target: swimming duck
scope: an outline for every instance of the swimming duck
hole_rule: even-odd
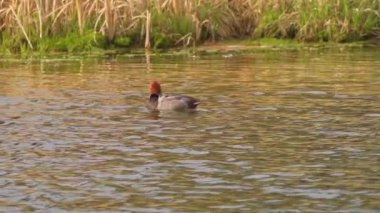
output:
[[[199,100],[189,96],[177,95],[163,95],[162,92],[161,87],[159,82],[155,81],[151,81],[149,85],[150,97],[149,96],[148,106],[151,110],[156,111],[167,110],[180,111],[195,110],[196,108],[199,104]]]

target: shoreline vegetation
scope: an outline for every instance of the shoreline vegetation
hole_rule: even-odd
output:
[[[312,43],[327,44],[348,43],[359,44],[364,41],[373,41],[378,45],[380,41],[380,0],[374,0],[215,0],[0,0],[0,52],[7,54],[37,52],[42,54],[52,52],[89,52],[99,50],[138,48],[158,50],[170,48],[194,48],[200,45],[207,46],[216,42],[232,41],[242,46],[248,46],[272,43],[276,46],[286,45],[295,46]]]

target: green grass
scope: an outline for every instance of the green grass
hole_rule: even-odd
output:
[[[64,36],[60,37],[48,37],[43,39],[38,43],[37,50],[42,53],[47,52],[67,52],[71,53],[74,52],[87,52],[97,48],[102,48],[106,46],[106,42],[104,37],[94,32],[90,31],[86,31],[81,37],[77,32],[73,32],[69,33]]]

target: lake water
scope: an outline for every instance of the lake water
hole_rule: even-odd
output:
[[[182,56],[164,55],[128,55],[97,57],[53,57],[42,59],[21,59],[3,58],[0,62],[0,212],[36,211],[45,212],[73,211],[78,212],[281,212],[335,211],[344,212],[380,212],[380,49],[359,49],[354,50],[282,51],[258,51],[244,54],[230,53],[215,55]],[[148,84],[151,79],[160,80],[164,93],[187,94],[198,98],[202,101],[197,113],[150,113],[145,106],[148,95]]]

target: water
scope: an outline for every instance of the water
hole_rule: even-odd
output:
[[[45,211],[184,212],[300,212],[308,211],[375,212],[380,210],[380,50],[365,49],[350,51],[307,51],[303,52],[263,51],[246,54],[230,54],[219,56],[140,56],[94,57],[82,58],[71,57],[49,58],[40,60],[0,59],[0,212]],[[197,113],[150,113],[145,107],[149,79],[161,80],[164,92],[186,94],[199,98],[202,102]]]

